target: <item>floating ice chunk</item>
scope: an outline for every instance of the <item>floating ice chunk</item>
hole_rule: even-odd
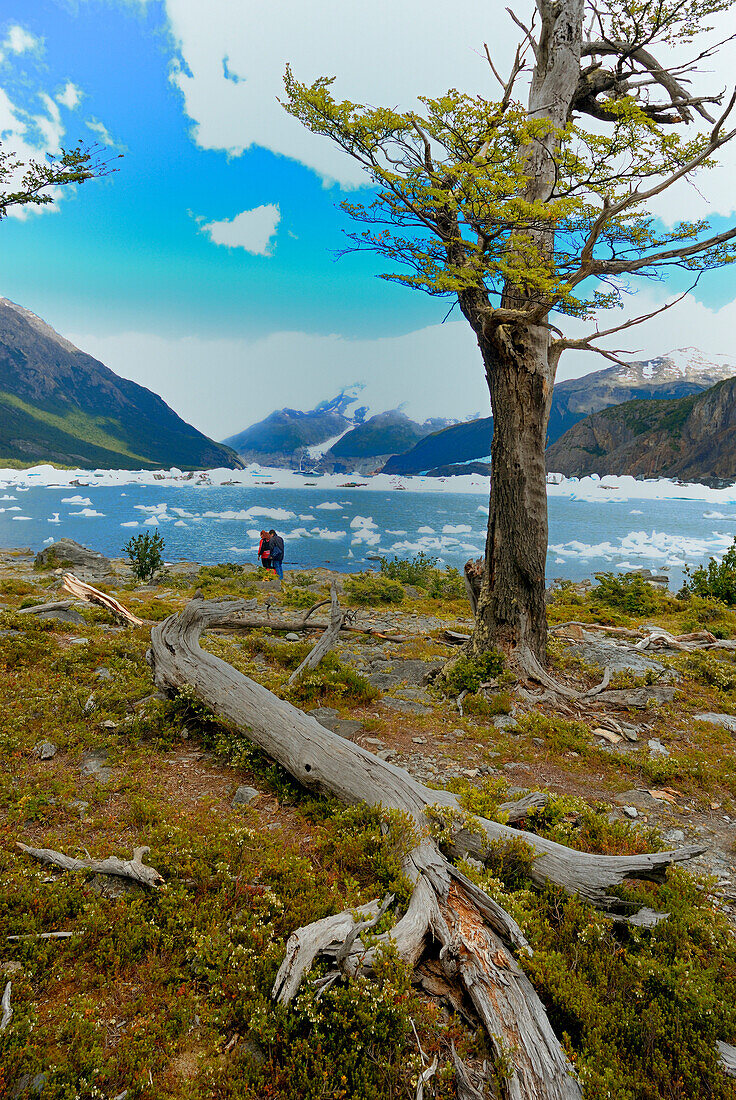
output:
[[[334,502],[326,502],[316,505],[316,510],[342,510],[342,505],[338,503]]]
[[[15,521],[27,521],[31,520],[32,517],[30,517],[21,515],[19,516],[14,516],[11,518]]]
[[[76,495],[66,498],[62,498],[61,503],[83,506],[92,506],[91,498],[80,495]],[[9,498],[1,498],[4,499],[11,499]]]
[[[443,534],[460,534],[469,533],[473,530],[469,525],[459,525],[455,526],[451,525],[443,525]]]
[[[183,520],[181,519],[174,522],[174,526],[179,527],[188,527],[188,524]]]
[[[398,536],[407,534],[407,531],[402,529],[397,530],[393,530],[387,529],[385,534],[389,534]]]
[[[121,527],[130,528],[135,528],[139,526],[138,521],[127,521],[120,524]]]
[[[329,541],[336,541],[346,537],[347,533],[346,531],[333,531],[316,527],[311,529],[311,534],[316,538]]]
[[[92,508],[83,508],[82,510],[70,512],[69,515],[80,516],[87,518],[104,517],[106,513],[102,513]]]
[[[358,529],[363,528],[367,529],[372,528],[376,528],[377,526],[372,517],[364,517],[357,514],[352,520],[350,524],[350,529]]]
[[[52,544],[55,540],[56,539],[52,536],[42,541],[43,545],[47,545]]]
[[[245,514],[248,518],[253,517],[260,516],[274,520],[284,520],[297,518],[294,512],[279,508],[271,509],[255,506],[248,509]],[[223,518],[230,518],[227,514],[223,513]]]
[[[147,519],[143,521],[144,525],[153,526],[159,526],[159,521],[157,517],[152,515],[147,518]]]
[[[422,526],[417,529],[418,534],[428,535],[432,535],[436,533],[434,529],[428,526]]]
[[[299,519],[305,522],[310,521],[314,521],[315,519],[314,515],[310,514],[301,515],[300,513]]]
[[[14,495],[4,494],[0,499],[4,501],[17,499]]]
[[[643,513],[641,510],[637,509],[632,509],[630,512],[631,515],[642,515]]]

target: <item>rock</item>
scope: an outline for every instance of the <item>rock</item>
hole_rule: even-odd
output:
[[[366,745],[377,748],[386,748],[385,742],[377,738],[371,737],[364,737],[363,740]]]
[[[637,808],[633,806],[623,806],[622,809],[624,814],[631,819],[635,819],[639,816]]]
[[[43,760],[51,759],[58,751],[56,746],[51,742],[47,740],[43,740],[36,743],[33,748],[33,754],[40,759]]]
[[[133,893],[144,893],[144,887],[135,881],[111,874],[96,874],[90,882],[91,889],[97,894],[109,899],[115,899]]]
[[[69,803],[70,808],[75,809],[81,818],[85,817],[86,812],[89,807],[89,803],[83,800],[78,799],[71,799]]]
[[[363,725],[360,721],[341,718],[337,710],[327,707],[318,707],[309,712],[321,725],[342,737],[351,740],[364,729]]]
[[[664,832],[663,837],[668,844],[679,844],[685,842],[685,835],[683,830],[677,829],[671,829]]]
[[[642,810],[650,810],[654,807],[655,802],[651,797],[646,790],[636,789],[631,789],[619,795],[614,796],[613,801],[623,807],[632,807]]]
[[[659,739],[653,738],[648,740],[649,754],[651,760],[658,757],[669,757],[670,754],[668,749],[663,745]]]
[[[418,744],[424,744],[426,741],[426,739],[422,737],[413,737],[411,742]]]
[[[390,761],[395,758],[397,754],[395,749],[387,748],[378,751],[374,754],[380,759],[386,761]]]
[[[108,765],[108,753],[104,750],[87,750],[83,753],[80,768],[81,776],[86,777],[94,776],[101,784],[106,784],[112,776],[112,770]]]
[[[67,568],[81,577],[87,576],[95,578],[110,575],[112,571],[110,560],[99,552],[87,548],[73,540],[64,538],[46,547],[37,554],[35,560],[35,565],[39,567],[48,566]]]
[[[659,662],[644,654],[633,649],[599,637],[584,633],[583,640],[569,646],[567,652],[578,657],[589,665],[597,665],[603,668],[609,667],[612,672],[630,672],[635,675],[643,675],[653,670],[658,676],[663,676],[671,671]]]
[[[56,604],[43,604],[33,607],[20,609],[22,613],[32,615],[37,618],[46,621],[58,621],[64,623],[77,624],[81,624],[85,621],[79,612],[71,606],[67,607]]]
[[[509,715],[500,715],[493,718],[492,723],[495,728],[500,731],[513,731],[516,729],[517,725],[516,719]]]
[[[397,698],[385,697],[382,701],[383,704],[393,710],[419,715],[428,715],[432,713],[431,708],[413,701]]]
[[[3,963],[0,963],[0,974],[4,977],[11,977],[22,970],[22,965],[19,961],[13,960],[9,960]]]
[[[40,1073],[33,1076],[30,1074],[24,1074],[18,1078],[14,1087],[10,1095],[13,1100],[17,1100],[21,1097],[29,1093],[40,1094],[46,1086],[48,1074],[44,1073]]]
[[[101,681],[108,681],[112,679],[112,675],[110,671],[105,667],[101,667],[95,670],[94,674],[97,679]]]
[[[387,661],[384,659],[372,662],[372,671],[367,677],[373,686],[383,689],[394,687],[403,684],[410,686],[420,686],[426,683],[432,675],[441,669],[443,662],[439,661],[425,661],[416,659]]]
[[[694,715],[694,720],[708,722],[712,724],[720,726],[732,733],[736,733],[736,717],[730,715],[708,712]]]
[[[285,635],[285,641],[296,642],[300,641],[300,636],[294,632],[290,632]]]
[[[255,799],[259,796],[260,792],[254,788],[247,786],[239,786],[236,791],[231,801],[231,806],[234,808],[241,806],[250,804]]]

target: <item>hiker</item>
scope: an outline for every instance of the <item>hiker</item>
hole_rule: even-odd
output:
[[[283,577],[284,540],[272,528],[269,532],[269,543],[270,563],[281,581]]]
[[[266,569],[270,569],[269,533],[265,530],[261,530],[260,535],[260,539],[257,554],[261,566]]]

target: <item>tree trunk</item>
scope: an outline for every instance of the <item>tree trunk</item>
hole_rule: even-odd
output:
[[[470,644],[470,653],[481,653],[494,646],[508,653],[518,651],[517,660],[528,650],[540,664],[544,664],[547,632],[545,604],[545,573],[548,533],[544,452],[552,389],[547,380],[547,329],[516,329],[512,331],[498,329],[490,340],[482,336],[479,341],[486,368],[494,418],[491,487],[485,561],[473,633]]]
[[[487,324],[472,294],[460,294],[460,306],[476,332],[490,390],[494,428],[489,521],[484,572],[470,652],[479,653],[495,646],[514,654],[517,666],[544,665],[546,656],[545,573],[548,532],[544,451],[556,364],[549,360],[550,332],[543,315],[537,323]],[[549,122],[550,129],[520,148],[519,159],[526,176],[524,199],[536,212],[527,215],[528,225],[518,230],[519,272],[524,272],[525,257],[554,268],[555,226],[545,218],[544,206],[554,190],[560,129],[568,122],[579,79],[584,0],[536,0],[542,26],[534,48],[535,62],[529,96],[528,117]],[[537,309],[539,301],[518,276],[504,284],[500,307],[512,310]]]

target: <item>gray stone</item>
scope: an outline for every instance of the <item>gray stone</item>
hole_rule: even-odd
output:
[[[672,829],[665,831],[663,835],[665,840],[669,844],[679,844],[685,842],[685,835],[683,830],[677,829]]]
[[[76,798],[69,801],[69,806],[77,811],[80,817],[83,818],[89,806],[88,802]]]
[[[236,807],[250,804],[255,799],[259,796],[260,792],[252,787],[243,785],[237,788],[231,802],[232,807]]]
[[[300,636],[294,632],[290,632],[285,635],[285,640],[292,642],[297,642],[300,640]]]
[[[143,893],[144,889],[142,885],[132,880],[111,874],[95,874],[90,883],[90,887],[96,894],[109,899],[115,899],[133,893]]]
[[[101,681],[108,681],[112,679],[112,675],[110,671],[105,667],[101,667],[95,670],[94,674],[97,679]]]
[[[112,770],[108,765],[108,753],[104,750],[86,750],[82,756],[82,761],[80,767],[80,772],[83,777],[94,777],[102,784],[106,784],[112,776]]]
[[[351,740],[363,730],[363,725],[360,721],[341,718],[337,710],[327,707],[318,707],[309,712],[322,726],[347,739]]]
[[[84,623],[84,619],[76,609],[71,607],[67,608],[51,608],[40,605],[37,609],[32,607],[23,610],[41,620],[48,621],[58,621],[62,623],[78,625]]]
[[[381,660],[372,662],[372,671],[367,677],[372,685],[382,690],[404,684],[408,686],[420,686],[428,682],[430,676],[441,669],[443,662],[439,661],[425,661],[416,659],[391,661]]]
[[[707,712],[694,715],[694,720],[708,722],[712,724],[720,726],[732,733],[736,733],[736,717],[730,715]]]
[[[380,739],[373,737],[364,737],[363,739],[366,745],[378,748],[386,748],[385,742]]]
[[[633,806],[623,806],[622,809],[624,814],[631,819],[635,819],[639,816],[637,808]]]
[[[647,791],[639,789],[631,789],[619,795],[614,796],[614,802],[623,807],[633,807],[642,810],[649,810],[653,808],[655,804],[655,800],[649,795]]]
[[[492,723],[495,728],[500,731],[508,731],[510,732],[516,729],[517,725],[516,719],[509,715],[500,715],[493,718]]]
[[[70,568],[75,574],[99,577],[111,574],[112,570],[110,560],[99,552],[87,548],[73,540],[64,538],[47,546],[36,555],[35,562],[36,566],[44,566],[49,565]]]
[[[418,715],[428,715],[432,713],[431,708],[414,701],[396,698],[387,697],[382,700],[382,704],[393,710]]]
[[[567,650],[569,654],[577,656],[587,664],[610,668],[612,672],[629,672],[638,676],[653,671],[659,676],[670,674],[670,670],[659,662],[627,646],[618,645],[614,642],[587,634],[581,642],[570,645]]]
[[[649,754],[651,760],[658,757],[669,757],[670,754],[668,749],[663,745],[659,739],[653,738],[648,740]]]
[[[3,963],[0,963],[0,975],[7,977],[11,977],[22,970],[22,965],[19,961],[13,960],[9,960]]]
[[[58,751],[56,745],[47,740],[43,740],[36,743],[33,748],[33,754],[40,759],[43,760],[51,759]]]
[[[397,754],[395,749],[387,748],[378,751],[374,754],[380,759],[386,761],[390,761],[395,758]]]

